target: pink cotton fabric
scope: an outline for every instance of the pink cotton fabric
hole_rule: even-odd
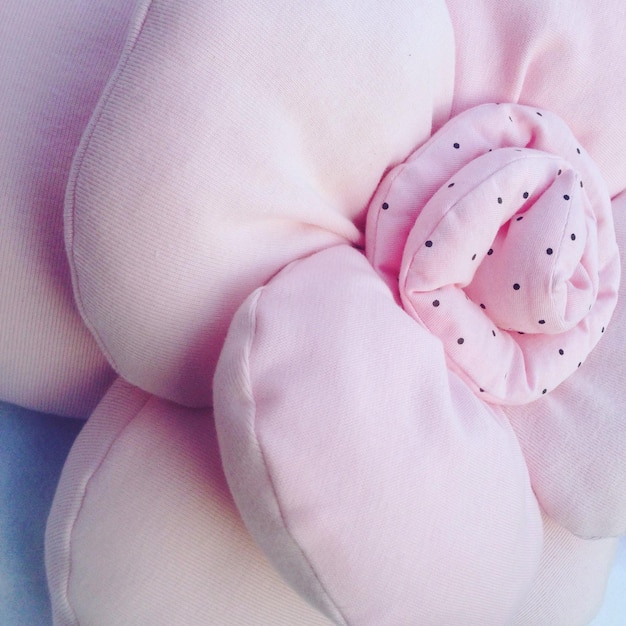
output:
[[[11,255],[4,292],[15,293],[23,275],[31,276],[26,300],[38,318],[42,301],[53,319],[63,319],[54,334],[56,358],[40,358],[41,327],[2,299],[3,340],[10,375],[3,391],[39,407],[92,407],[111,379],[111,367],[142,389],[119,393],[117,386],[101,405],[62,482],[49,540],[56,611],[75,610],[74,622],[205,619],[211,599],[219,598],[220,612],[238,610],[232,602],[244,577],[250,603],[232,614],[250,622],[272,573],[245,534],[220,483],[215,501],[206,485],[218,475],[214,465],[202,465],[203,450],[214,464],[218,452],[200,430],[199,414],[164,400],[206,408],[215,398],[222,459],[245,524],[292,587],[338,622],[554,625],[586,622],[601,598],[614,540],[575,537],[609,537],[626,531],[623,306],[602,335],[601,309],[609,312],[600,257],[612,249],[596,244],[596,273],[590,271],[594,220],[600,237],[603,194],[584,171],[596,162],[613,204],[621,247],[625,243],[624,3],[480,1],[261,3],[156,0],[139,3],[123,54],[106,90],[110,65],[66,93],[62,79],[45,94],[65,93],[81,115],[49,116],[53,99],[9,99],[23,130],[32,120],[73,120],[61,161],[43,165],[56,198],[69,164],[65,161],[99,92],[103,93],[77,151],[66,195],[65,231],[75,302],[62,270],[62,289],[50,293],[40,257]],[[468,281],[465,291],[490,314],[501,308],[500,326],[546,319],[540,333],[522,329],[555,359],[501,381],[497,353],[491,373],[494,384],[480,393],[486,355],[463,363],[461,348],[473,347],[457,313],[468,304],[463,296],[442,329],[397,289],[402,271],[412,299],[427,268],[418,254],[436,251],[406,213],[405,236],[391,273],[356,250],[363,246],[367,209],[381,179],[448,122],[461,124],[462,144],[455,138],[417,180],[406,180],[412,195],[457,193],[464,182],[492,211],[526,211],[520,226],[568,194],[587,233],[573,258],[552,246],[550,262],[585,268],[587,285],[578,291],[594,301],[590,315],[550,291],[525,303],[560,302],[563,316],[534,317],[534,310],[509,306],[522,284],[517,272]],[[60,220],[29,221],[20,207],[37,207],[38,196],[29,197],[3,224],[18,224],[7,250],[34,250],[39,236],[54,241],[54,267],[59,268]],[[530,272],[522,256],[560,220],[565,230],[571,213],[555,215],[510,247],[514,264],[501,267],[522,270],[527,281],[546,273]],[[499,116],[480,122],[469,109],[484,102],[533,105],[521,127]],[[566,347],[549,343],[590,320],[587,338]],[[494,258],[455,243],[466,269]],[[6,168],[20,193],[30,188],[32,169]],[[289,592],[273,577],[271,621]],[[488,304],[492,280],[521,282]],[[495,181],[511,183],[525,202],[508,204]],[[291,595],[285,605],[286,623],[300,623],[301,608]],[[570,353],[605,337],[578,368]],[[536,166],[520,177],[515,149]],[[84,57],[67,56],[61,67],[84,67]],[[23,354],[12,341],[16,335],[33,339]],[[8,73],[12,85],[23,85],[19,65]],[[459,158],[468,143],[478,151],[468,163]],[[138,397],[151,408],[132,418]],[[527,200],[521,181],[538,185]],[[14,142],[39,155],[40,144]],[[474,220],[450,232],[474,231]],[[20,356],[20,368],[11,369],[11,356]]]
[[[549,111],[520,105],[490,104],[470,109],[449,122],[423,146],[385,176],[369,207],[366,253],[412,317],[441,340],[451,367],[486,401],[507,404],[525,404],[552,390],[581,366],[606,329],[616,304],[620,275],[620,261],[613,225],[611,200],[600,171],[562,120]]]
[[[77,440],[66,465],[48,523],[47,562],[56,624],[66,626],[89,623],[125,626],[141,621],[159,625],[221,623],[326,626],[333,623],[297,596],[278,575],[244,527],[223,474],[213,423],[202,410],[190,410],[152,396],[119,380],[110,389]],[[580,540],[543,515],[544,546],[538,575],[511,624],[518,626],[586,625],[602,601],[606,576],[612,562],[616,540]]]
[[[447,366],[440,341],[400,309],[392,294],[361,252],[342,244],[293,263],[247,299],[234,318],[219,361],[214,384],[216,424],[224,468],[234,499],[251,534],[288,582],[337,624],[379,625],[430,624],[502,625],[509,622],[525,600],[538,570],[543,541],[540,513],[516,436],[501,409],[482,402]]]
[[[601,3],[593,3],[582,0],[526,0],[520,3],[513,0],[480,0],[473,2],[462,0],[447,0],[446,4],[454,31],[455,43],[455,82],[451,117],[477,105],[490,102],[513,102],[544,107],[563,119],[600,168],[612,198],[626,188],[626,172],[623,156],[626,139],[626,126],[622,103],[626,102],[626,77],[624,73],[626,26],[626,5],[620,0],[607,0]]]
[[[125,0],[63,0],[59,2],[31,0],[2,0],[0,12],[0,399],[36,410],[86,419],[116,376],[76,309],[63,234],[63,201],[73,157],[89,119],[122,52],[134,6]]]
[[[105,356],[120,376],[153,394],[190,406],[210,406],[212,375],[232,316],[246,297],[291,261],[345,241],[362,246],[366,205],[388,164],[399,161],[449,116],[453,85],[454,48],[449,14],[441,0],[401,0],[393,9],[372,0],[358,6],[332,1],[291,3],[283,8],[268,2],[252,3],[157,0],[140,4],[123,56],[97,107],[74,160],[65,203],[65,236],[77,307]]]
[[[112,386],[80,434],[67,461],[48,521],[46,555],[55,626],[99,625],[116,626],[147,624],[158,626],[190,625],[269,624],[280,626],[331,626],[329,621],[290,589],[267,561],[246,530],[229,493],[223,473],[210,410],[190,410],[146,393],[118,379]]]

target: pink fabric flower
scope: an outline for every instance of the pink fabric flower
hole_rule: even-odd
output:
[[[367,216],[366,255],[410,315],[442,341],[449,366],[482,398],[492,403],[521,404],[539,398],[559,385],[580,366],[602,335],[616,305],[620,273],[619,256],[613,227],[610,197],[599,170],[562,120],[550,112],[516,104],[489,104],[473,108],[451,120],[408,159],[387,173],[373,198]]]

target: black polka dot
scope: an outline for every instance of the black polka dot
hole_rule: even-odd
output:
[[[605,327],[602,327],[601,332],[604,333],[605,331]]]
[[[454,186],[456,184],[453,182],[449,184],[448,183],[448,188],[450,188]]]
[[[515,290],[519,290],[520,289],[520,285],[517,283],[516,282],[513,286],[514,291]]]
[[[562,171],[560,168],[557,173],[557,175],[561,175]]]
[[[495,330],[492,330],[492,333],[493,337],[496,337],[496,333]]]
[[[485,390],[483,388],[479,388],[479,390],[482,394]]]
[[[546,323],[544,319],[542,319],[537,322],[541,325],[544,325]]]
[[[493,253],[493,249],[490,248],[487,253],[488,255],[492,255]]]
[[[513,122],[512,118],[513,117],[509,116],[509,120],[512,122]]]
[[[440,301],[437,299],[435,299],[432,303],[432,304],[434,307],[438,307],[440,305]]]
[[[566,201],[570,199],[570,196],[566,194],[563,197]]]
[[[552,255],[553,253],[553,249],[551,248],[547,248],[546,252],[548,255]]]
[[[579,362],[577,367],[580,368],[582,364],[582,362]]]
[[[575,241],[576,240],[576,236],[573,232],[570,237],[572,241]]]
[[[432,247],[433,243],[431,240],[428,240],[425,242],[425,246],[429,248]]]
[[[523,218],[523,216],[518,216],[516,219],[516,221],[521,221]]]
[[[460,144],[458,143],[454,143],[453,146],[455,149],[459,149],[460,148]]]
[[[536,113],[538,116],[542,116],[542,113],[538,111]]]
[[[580,187],[583,188],[584,184],[583,186],[583,182],[581,179],[580,183]]]
[[[482,302],[480,305],[481,310],[482,309],[486,309],[486,307]]]
[[[526,199],[529,197],[529,191],[528,193],[527,191],[523,193],[523,198]]]
[[[475,260],[477,255],[475,253],[472,257],[472,261]]]
[[[581,154],[581,152],[580,148],[577,147],[576,149],[578,154]]]
[[[388,203],[386,202],[385,201],[382,205],[382,209],[385,210],[387,210],[389,207]]]
[[[502,204],[503,200],[502,197],[498,197],[497,200],[498,203],[501,204]]]
[[[464,342],[464,338],[460,337],[462,338],[457,339],[457,343],[460,345],[462,345]]]
[[[547,389],[543,389],[542,394],[546,394],[547,393]]]
[[[559,349],[559,353],[560,355],[564,355],[564,351],[563,349]]]
[[[523,335],[526,334],[522,331],[517,331],[519,335]]]

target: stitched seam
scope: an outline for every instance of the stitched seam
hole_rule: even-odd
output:
[[[75,223],[76,189],[85,158],[94,135],[110,99],[139,42],[144,30],[150,11],[153,6],[153,0],[148,0],[136,34],[130,45],[125,46],[117,66],[113,72],[82,138],[73,163],[64,202],[69,209],[69,224],[66,224],[66,253],[69,259],[71,277],[74,288],[74,297],[83,321],[96,340],[103,353],[115,371],[120,371],[100,334],[86,313],[86,309],[82,297],[78,272],[76,268],[74,244],[76,238]]]
[[[97,108],[82,138],[73,164],[67,189],[65,203],[71,207],[69,224],[66,226],[70,234],[66,236],[66,253],[71,262],[69,263],[72,281],[74,286],[74,297],[83,321],[96,340],[105,357],[117,372],[118,368],[100,335],[86,314],[79,284],[80,282],[76,268],[74,252],[75,232],[75,225],[76,187],[86,154],[96,129],[123,71],[126,67],[144,31],[149,13],[153,6],[153,0],[148,0],[136,34],[131,44],[126,46],[103,94]],[[70,581],[72,573],[72,538],[78,518],[83,508],[84,502],[89,485],[93,477],[100,469],[115,442],[123,433],[132,420],[130,420],[114,440],[110,444],[98,465],[92,473],[85,485],[82,498],[71,526],[68,538],[68,568],[65,587],[65,596],[66,604],[74,623],[80,626],[80,622],[69,596]],[[147,399],[135,416],[144,409],[150,398]]]
[[[277,490],[265,455],[259,440],[257,429],[255,393],[252,386],[251,365],[250,356],[256,342],[257,316],[258,304],[266,287],[260,289],[259,294],[254,303],[254,307],[252,313],[252,339],[248,344],[246,357],[248,376],[248,383],[249,387],[254,419],[253,425],[254,441],[258,451],[270,485],[283,528],[292,542],[297,548],[317,583],[331,606],[343,620],[343,624],[347,626],[349,623],[341,611],[332,599],[325,586],[322,582],[307,555],[299,544],[295,539],[290,531],[277,494]]]
[[[474,192],[487,181],[509,167],[517,165],[521,161],[525,161],[529,159],[543,159],[559,161],[564,160],[559,157],[554,155],[538,154],[527,154],[510,161],[487,174],[469,190],[461,196],[443,212],[440,218],[426,237],[432,236],[434,232],[438,229],[443,221],[447,218],[448,214],[455,210],[459,204]],[[415,264],[415,258],[419,251],[419,249],[414,253],[408,266]]]
[[[146,399],[124,426],[111,441],[105,452],[85,483],[79,505],[73,520],[68,537],[68,570],[65,588],[65,596],[67,600],[67,604],[72,614],[75,623],[80,626],[80,622],[72,605],[69,598],[70,582],[72,574],[72,554],[73,552],[72,547],[73,543],[72,538],[77,523],[85,504],[85,500],[91,483],[96,474],[100,471],[115,444],[123,435],[129,426],[146,407],[151,400],[153,400],[153,396],[148,396]]]
[[[379,201],[378,207],[376,208],[375,219],[373,226],[374,233],[371,256],[372,258],[372,264],[375,268],[378,264],[377,251],[378,253],[378,231],[381,214],[381,208],[382,202]],[[391,193],[398,178],[402,175],[410,163],[406,161],[399,166],[389,182],[387,190],[384,196],[383,196],[378,200],[386,201]]]
[[[572,213],[572,208],[573,200],[571,197],[568,201],[567,215],[563,221],[558,247],[554,256],[554,260],[552,264],[549,280],[550,292],[553,293],[556,281],[555,276],[557,261],[561,257],[561,252],[564,246],[567,229],[566,228]],[[560,322],[564,323],[565,319],[565,315],[560,315]],[[594,219],[596,218],[595,211],[593,211]],[[598,268],[598,276],[600,273],[600,268]],[[598,292],[599,290],[599,281],[598,283]],[[586,231],[584,235],[588,235]]]

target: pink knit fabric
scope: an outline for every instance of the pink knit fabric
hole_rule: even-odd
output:
[[[623,354],[626,307],[619,306],[602,342],[585,358],[611,317],[619,271],[611,230],[610,199],[620,248],[626,246],[625,101],[623,2],[407,0],[395,3],[263,2],[141,0],[120,61],[105,90],[87,80],[92,96],[56,87],[41,94],[63,93],[86,114],[103,92],[79,147],[68,141],[75,158],[67,189],[64,219],[68,262],[62,300],[73,326],[55,334],[59,347],[88,345],[110,381],[111,367],[139,390],[121,381],[106,395],[67,464],[48,536],[49,571],[58,623],[200,623],[305,623],[304,608],[269,568],[237,519],[239,512],[258,545],[291,587],[338,624],[580,625],[594,613],[614,548],[612,536],[626,531]],[[40,360],[42,341],[32,341],[33,350],[20,355],[21,371],[79,372],[73,385],[94,400],[103,382],[87,359]],[[13,303],[5,336],[39,337],[23,308]],[[56,117],[18,97],[10,110],[26,112],[22,129]],[[55,405],[70,386],[20,384],[21,398],[42,387]],[[4,283],[15,294],[23,275],[45,277],[29,260]],[[33,182],[11,163],[5,169],[21,194]],[[9,84],[22,85],[21,66],[8,55]],[[62,252],[59,212],[46,233]],[[221,446],[218,454],[208,407],[213,401]],[[215,462],[221,462],[239,511],[232,505]],[[69,170],[55,161],[41,171],[60,173],[57,186]],[[14,48],[41,50],[37,38]],[[8,216],[26,214],[19,202]]]
[[[451,120],[424,145],[386,175],[372,201],[368,215],[367,256],[398,296],[408,314],[442,340],[450,367],[484,400],[505,404],[523,404],[549,392],[577,370],[603,334],[616,305],[620,273],[619,255],[614,233],[610,196],[599,170],[562,120],[548,111],[526,106],[489,104],[473,108]]]
[[[215,418],[225,475],[247,528],[277,569],[294,588],[338,624],[377,626],[407,624],[498,626],[509,623],[527,596],[538,570],[543,542],[540,513],[517,437],[501,408],[483,402],[447,367],[440,341],[406,314],[362,253],[352,247],[342,244],[290,264],[245,301],[233,319],[214,378]]]
[[[606,329],[616,305],[621,269],[609,191],[592,159],[560,118],[547,110],[515,104],[485,104],[454,117],[403,162],[387,171],[371,200],[367,220],[365,256],[353,247],[337,246],[292,263],[247,298],[231,324],[214,379],[215,416],[225,472],[238,507],[254,538],[289,583],[338,624],[503,624],[519,618],[529,623],[539,612],[526,575],[547,585],[533,556],[548,535],[536,536],[538,504],[573,535],[598,538],[624,532],[623,496],[612,497],[615,484],[624,486],[621,456],[603,461],[604,476],[587,469],[581,475],[566,449],[575,446],[580,460],[593,457],[595,446],[581,435],[581,409],[571,404],[558,413],[566,423],[564,433],[528,450],[533,472],[525,486],[527,465],[518,466],[520,440],[529,440],[525,425],[513,430],[521,439],[501,438],[512,425],[506,410],[513,404],[531,413],[560,395],[556,388],[580,368]],[[533,459],[552,449],[549,471]],[[595,436],[605,444],[610,431],[608,418]],[[599,492],[599,505],[585,494],[587,481]],[[447,562],[447,544],[455,545],[454,557]],[[565,613],[553,603],[543,611]],[[611,436],[619,442],[623,427]],[[498,504],[486,506],[485,496]]]

